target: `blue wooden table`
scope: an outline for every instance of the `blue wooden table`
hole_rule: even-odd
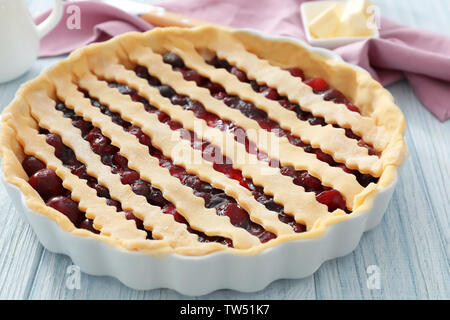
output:
[[[260,292],[248,294],[227,290],[222,290],[198,298],[205,299],[430,299],[450,299],[449,237],[450,185],[450,121],[442,124],[422,106],[407,83],[403,81],[388,87],[407,118],[406,140],[410,156],[400,172],[398,185],[384,218],[378,227],[365,234],[356,250],[347,256],[327,262],[312,276],[298,280],[278,280]],[[185,297],[171,290],[136,291],[126,287],[116,280],[108,277],[96,277],[82,274],[80,288],[76,289],[66,285],[68,267],[73,264],[68,257],[47,252],[41,245],[31,229],[12,206],[4,187],[0,186],[0,298],[7,299],[176,299]],[[450,35],[450,0],[373,0],[380,8],[383,16],[407,25],[420,27]],[[22,83],[37,76],[41,71],[62,58],[39,59],[27,74],[16,80],[0,86],[0,107],[4,107],[12,100],[16,91]],[[29,1],[31,11],[36,14],[50,7],[52,1]],[[380,287],[367,285],[373,270],[379,270]]]

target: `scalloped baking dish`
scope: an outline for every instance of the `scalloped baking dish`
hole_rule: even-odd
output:
[[[4,181],[4,175],[2,170],[0,175],[17,210],[23,213],[45,248],[52,252],[66,254],[86,273],[94,275],[105,275],[114,277],[131,288],[143,290],[159,288],[169,288],[186,295],[203,295],[219,289],[232,289],[244,292],[254,292],[262,289],[275,280],[306,277],[314,273],[324,261],[349,254],[355,249],[363,233],[377,225],[381,220],[391,198],[396,184],[396,179],[388,185],[384,186],[369,205],[370,209],[364,212],[351,214],[344,219],[328,226],[320,236],[284,242],[253,255],[234,254],[226,251],[215,252],[204,256],[187,256],[174,253],[155,256],[140,252],[127,251],[92,238],[80,236],[63,230],[51,219],[30,209],[26,204],[25,197],[18,187]],[[342,61],[338,55],[326,49],[314,48],[299,40],[285,37],[272,37],[247,29],[239,29],[238,32],[248,32],[270,40],[291,41],[327,58]],[[356,69],[364,70],[356,66],[350,66]]]

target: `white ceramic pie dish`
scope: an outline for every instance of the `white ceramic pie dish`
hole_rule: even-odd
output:
[[[320,237],[284,242],[255,255],[240,255],[222,251],[203,256],[185,256],[177,254],[171,254],[164,256],[154,256],[139,252],[130,252],[113,247],[92,238],[77,236],[60,228],[57,223],[46,216],[33,211],[26,205],[24,194],[15,186],[5,182],[6,188],[17,210],[23,213],[45,248],[53,252],[68,255],[84,272],[94,275],[106,275],[114,277],[131,288],[145,290],[157,288],[169,288],[187,295],[201,295],[220,289],[232,289],[245,292],[259,291],[277,279],[298,278],[307,277],[316,271],[323,262],[353,252],[364,232],[376,226],[381,220],[391,198],[395,185],[395,181],[377,194],[370,210],[350,216],[346,220],[330,226]],[[333,52],[320,48],[313,48],[298,40],[284,37],[270,37],[251,30],[243,30],[271,40],[291,41],[299,44],[330,59],[343,60]],[[358,66],[351,66],[360,70]],[[3,181],[3,171],[1,175]]]

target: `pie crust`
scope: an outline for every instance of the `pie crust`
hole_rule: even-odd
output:
[[[90,237],[121,249],[144,252],[154,255],[172,253],[197,256],[223,250],[238,254],[252,255],[286,241],[320,237],[329,226],[370,210],[376,195],[394,182],[397,170],[407,154],[403,136],[406,121],[389,92],[362,70],[357,70],[342,62],[328,59],[290,40],[279,41],[263,39],[250,33],[208,26],[194,29],[164,28],[142,33],[131,33],[77,50],[66,59],[21,87],[12,103],[3,111],[0,150],[5,181],[18,187],[25,196],[27,206],[57,222],[62,229],[80,236]],[[206,122],[197,120],[193,113],[173,104],[131,70],[134,64],[144,65],[164,83],[204,105],[206,109],[223,119],[232,121],[249,132],[253,130],[258,148],[285,165],[293,166],[297,170],[305,170],[321,180],[322,184],[341,192],[351,213],[338,209],[330,213],[325,206],[316,200],[313,193],[303,190],[277,171],[266,174],[267,165],[245,150],[244,146],[235,141],[233,135],[207,126]],[[249,213],[251,220],[278,236],[264,244],[243,229],[232,226],[228,217],[216,215],[213,209],[206,209],[203,199],[193,195],[192,190],[173,177],[148,154],[147,148],[92,106],[78,88],[84,90],[147,134],[166,157],[233,198]],[[138,171],[141,177],[161,190],[194,229],[211,236],[217,236],[232,239],[234,248],[213,242],[199,242],[196,235],[187,231],[185,226],[146,202],[142,196],[137,195],[104,165],[75,127],[54,108],[58,99],[103,132],[128,160],[129,167]],[[245,177],[250,177],[280,204],[298,222],[306,225],[307,232],[296,233],[252,197],[251,193],[237,182],[218,172],[176,133],[142,108],[142,104],[114,90],[103,80],[125,83],[187,129],[217,145],[223,145],[222,154],[243,156],[246,161],[232,163],[234,168],[240,170]],[[291,145],[288,141],[264,130],[257,123],[211,96],[207,90],[187,81],[162,60],[161,55],[170,51],[180,56],[187,66],[224,87],[226,91],[252,102],[292,133],[325,152],[348,167],[378,178],[378,182],[362,188],[354,176],[318,160],[312,155]],[[26,155],[32,155],[41,160],[61,178],[64,186],[101,233],[97,234],[75,227],[65,215],[48,206],[28,182],[28,177],[21,164]],[[45,137],[38,134],[38,126],[60,135],[65,145],[74,151],[78,160],[86,165],[88,173],[109,189],[112,197],[120,201],[124,208],[130,208],[157,240],[147,240],[145,232],[137,228],[135,222],[105,203],[85,182],[70,172],[54,154],[54,148],[46,143]],[[265,98],[224,70],[215,68],[204,61],[204,56],[211,52],[245,71],[248,77],[273,88],[314,115],[323,117],[326,123],[338,125],[314,126],[293,116],[291,111],[281,108],[277,102]],[[326,101],[308,86],[282,69],[299,66],[308,77],[322,77],[361,110],[361,114],[348,110],[345,105]],[[344,128],[349,128],[377,151],[379,156],[371,155],[354,140],[346,138]],[[269,140],[277,142],[278,150],[264,142]],[[184,161],[186,155],[196,158],[199,162]]]

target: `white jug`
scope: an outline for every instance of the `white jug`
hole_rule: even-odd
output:
[[[37,58],[39,47],[39,40],[49,32],[57,25],[63,14],[63,4],[62,0],[55,0],[53,10],[49,17],[38,26],[35,25],[24,0],[0,0],[0,83],[6,82],[15,78],[25,73],[33,64]]]

